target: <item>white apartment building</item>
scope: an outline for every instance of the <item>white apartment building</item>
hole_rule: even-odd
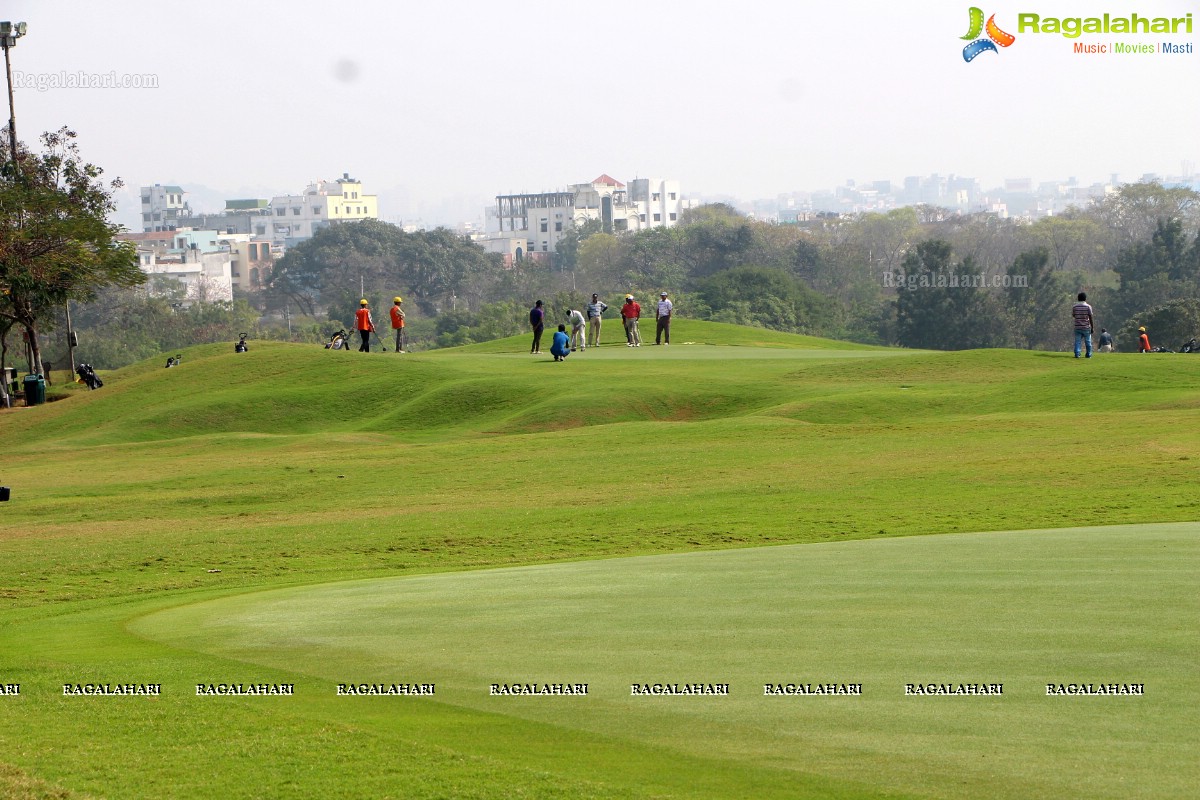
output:
[[[489,251],[506,253],[518,260],[526,254],[553,253],[559,240],[570,230],[591,220],[599,220],[604,231],[615,233],[676,225],[685,206],[678,182],[659,179],[636,179],[628,186],[603,173],[591,182],[571,185],[564,191],[533,194],[496,196],[496,205],[485,211],[487,237],[479,242]]]
[[[636,208],[642,228],[665,227],[672,227],[676,225],[685,206],[678,181],[649,178],[639,178],[631,181],[629,185],[629,199]]]
[[[233,288],[231,272],[231,258],[229,252],[204,253],[197,249],[191,249],[178,253],[162,254],[152,247],[138,247],[139,267],[149,276],[162,276],[178,282],[184,286],[185,294],[184,306],[197,302],[231,301],[233,297]]]
[[[270,201],[271,223],[267,236],[277,242],[290,246],[310,238],[320,229],[331,224],[378,218],[378,203],[376,195],[368,195],[363,192],[361,182],[344,173],[342,178],[332,181],[319,180],[310,184],[301,195],[276,196]]]
[[[151,186],[140,187],[143,232],[173,231],[180,227],[188,225],[186,218],[191,216],[191,209],[183,198],[185,192],[180,186],[164,186],[157,184]]]

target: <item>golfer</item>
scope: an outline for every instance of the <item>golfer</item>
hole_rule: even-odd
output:
[[[668,294],[665,290],[660,293],[660,299],[657,305],[656,314],[656,345],[669,345],[670,328],[671,316],[673,312],[673,304],[668,298]]]
[[[1138,327],[1139,335],[1139,352],[1145,353],[1152,352],[1151,344],[1148,338],[1147,330],[1144,326]]]
[[[551,352],[556,362],[564,361],[571,351],[569,344],[569,338],[565,331],[565,325],[559,324],[557,332],[554,333],[551,349]]]
[[[404,338],[405,314],[402,308],[402,297],[396,296],[394,299],[394,304],[390,311],[391,323],[395,336],[396,353],[404,352]]]
[[[361,336],[360,352],[369,352],[369,338],[371,333],[375,331],[375,327],[371,317],[368,301],[365,299],[360,300],[360,307],[356,313],[356,328]]]
[[[1098,339],[1098,351],[1108,353],[1114,352],[1114,340],[1112,334],[1105,329],[1103,327]]]
[[[627,338],[627,347],[640,347],[640,333],[638,327],[641,309],[639,305],[631,294],[626,294],[625,302],[621,309],[621,314]]]
[[[570,348],[573,353],[577,348],[581,351],[586,350],[585,335],[585,320],[583,315],[579,310],[571,309],[567,311],[566,315],[571,326],[570,343]]]
[[[530,323],[533,330],[533,339],[531,349],[531,354],[540,354],[540,340],[544,331],[545,317],[545,313],[543,307],[543,301],[537,300],[533,309],[531,309],[529,316]]]
[[[602,313],[607,310],[608,305],[599,300],[598,294],[594,293],[591,301],[586,307],[588,323],[588,327],[587,344],[593,346],[599,346],[602,317]]]

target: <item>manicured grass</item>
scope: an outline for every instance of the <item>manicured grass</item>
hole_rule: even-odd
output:
[[[1200,564],[1200,524],[940,536],[661,556],[324,585],[245,595],[171,609],[134,621],[132,631],[183,648],[299,674],[306,692],[330,695],[336,682],[434,682],[439,702],[617,740],[660,746],[698,759],[697,770],[734,760],[775,771],[780,794],[798,773],[852,782],[865,773],[886,790],[928,797],[1181,797],[1200,780],[1200,770],[1186,758],[1194,721],[1190,705],[1179,702],[1199,690],[1189,632],[1200,613],[1194,575]],[[661,682],[730,683],[729,698],[633,697],[630,685]],[[588,682],[588,697],[490,697],[490,683]],[[862,683],[862,697],[764,697],[764,683]],[[1075,682],[1146,684],[1143,697],[1047,697],[1045,685]],[[905,683],[1004,683],[1001,697],[906,697]],[[498,743],[496,755],[519,767],[531,761],[521,742]],[[341,701],[352,708],[373,702],[356,698]],[[433,701],[374,699],[394,705]],[[661,766],[638,782],[651,786]],[[336,702],[324,711],[337,719]]]
[[[600,725],[536,718],[459,703],[348,704],[332,696],[266,706],[258,698],[205,703],[175,690],[156,700],[53,697],[55,685],[72,680],[155,680],[178,687],[227,674],[289,681],[318,657],[267,667],[230,661],[227,653],[197,653],[130,634],[125,625],[150,611],[258,590],[351,579],[792,543],[836,542],[934,533],[1196,520],[1199,502],[1189,468],[1199,452],[1200,363],[1183,356],[1116,355],[1084,362],[1065,355],[995,351],[946,354],[848,348],[786,335],[679,320],[669,348],[600,347],[560,364],[527,355],[528,338],[424,354],[360,354],[265,342],[238,356],[225,344],[187,350],[181,367],[164,371],[160,358],[106,376],[104,389],[0,415],[5,451],[0,483],[14,487],[0,522],[5,567],[0,578],[0,682],[22,682],[22,697],[0,699],[0,786],[56,786],[80,796],[146,797],[335,796],[495,797],[963,796],[887,772],[920,767],[879,750],[878,769],[847,775],[821,762],[813,769],[761,759],[763,738],[716,735],[711,753],[681,748],[677,722],[663,721],[663,735],[629,736],[620,705]],[[990,728],[949,722],[937,740],[988,759]],[[1137,654],[1154,659],[1173,636],[1161,614]],[[986,785],[953,762],[938,767],[949,784]],[[1129,577],[1152,587],[1162,577],[1151,563]],[[1140,720],[1115,720],[1128,736],[1152,736]],[[828,747],[863,733],[827,725]],[[1162,780],[1124,796],[1166,796]],[[585,568],[615,571],[622,561],[607,560]]]

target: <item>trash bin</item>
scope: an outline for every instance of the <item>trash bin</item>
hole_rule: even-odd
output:
[[[25,398],[25,403],[27,407],[45,403],[45,383],[44,378],[40,375],[31,375],[24,376],[23,382],[23,386]]]

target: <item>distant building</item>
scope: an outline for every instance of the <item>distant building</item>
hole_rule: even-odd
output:
[[[637,207],[639,219],[642,228],[652,227],[672,227],[677,224],[684,206],[678,181],[670,181],[659,179],[648,179],[636,178],[629,183],[629,199]]]
[[[189,235],[176,240],[179,230],[136,234],[125,234],[118,238],[136,243],[139,267],[149,276],[163,276],[183,285],[186,306],[196,302],[231,301],[233,296],[232,267],[229,251],[220,249],[206,250],[202,248],[202,241],[215,232],[187,232],[200,234],[195,242]],[[156,288],[152,281],[147,290],[153,293]],[[174,246],[183,243],[184,247]]]
[[[317,231],[332,224],[378,218],[378,196],[363,194],[361,182],[344,173],[342,178],[332,181],[319,180],[307,187],[302,195],[275,196],[270,202],[271,220],[268,231],[264,234],[276,242],[291,246],[312,237]]]
[[[231,271],[232,285],[236,290],[250,292],[262,290],[269,282],[276,257],[282,254],[282,247],[264,238],[253,238],[248,234],[225,234],[219,238],[220,243],[227,249],[231,257]]]
[[[342,178],[332,181],[319,180],[307,186],[303,194],[275,196],[271,199],[227,199],[224,212],[219,214],[194,214],[183,198],[185,193],[181,187],[156,185],[142,188],[143,232],[173,231],[184,228],[215,231],[226,235],[243,234],[253,238],[266,238],[277,244],[290,246],[310,238],[318,230],[331,224],[379,218],[377,196],[365,194],[359,181],[344,173]]]
[[[211,229],[227,234],[245,234],[253,236],[266,236],[271,227],[271,216],[270,201],[263,199],[237,199],[228,201],[222,214],[193,215],[193,227],[200,229]]]
[[[507,260],[519,260],[531,254],[555,252],[558,241],[574,228],[591,221],[598,221],[605,232],[615,233],[676,225],[685,204],[677,182],[658,179],[636,179],[628,186],[603,173],[591,182],[571,185],[564,191],[496,196],[496,206],[486,211],[486,236],[477,241],[488,250],[504,254]]]
[[[139,266],[148,276],[161,276],[172,279],[183,285],[186,305],[196,302],[230,301],[233,297],[232,258],[229,250],[220,244],[215,231],[175,230],[167,231],[121,234],[118,238],[136,244]],[[155,287],[151,284],[147,291],[154,291]]]
[[[140,188],[143,232],[153,232],[172,231],[179,227],[191,224],[187,220],[191,215],[191,209],[183,198],[185,192],[180,186],[164,186],[157,184]]]

